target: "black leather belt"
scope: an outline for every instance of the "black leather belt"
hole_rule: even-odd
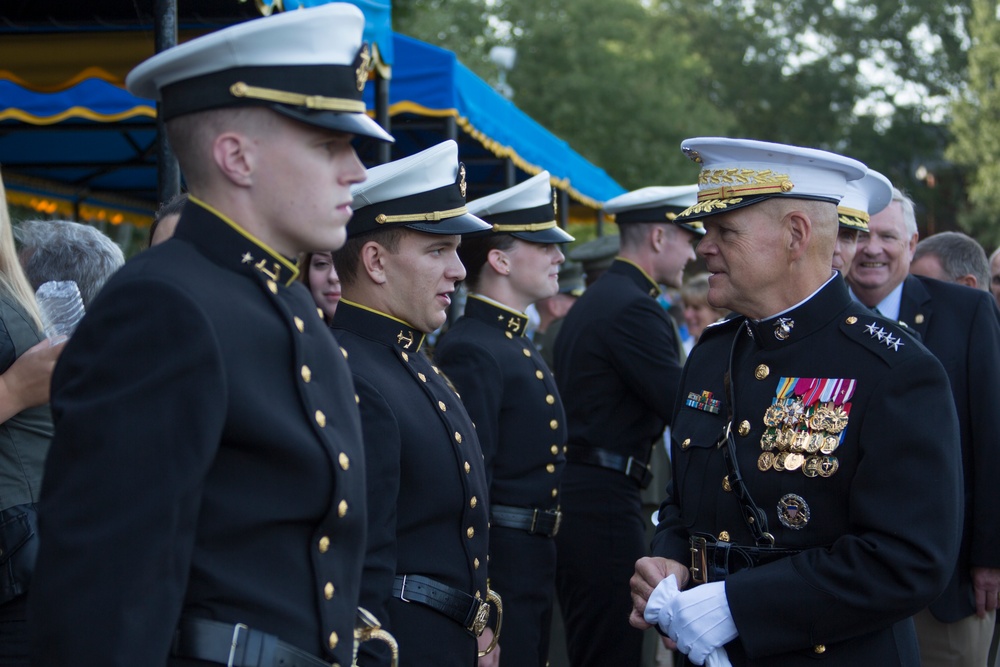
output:
[[[171,653],[174,657],[207,661],[231,667],[329,667],[330,663],[287,643],[283,642],[273,635],[251,629],[243,624],[234,624],[189,617],[181,620],[172,644]]]
[[[395,578],[393,586],[393,596],[407,602],[423,604],[455,621],[473,635],[478,637],[482,634],[489,617],[489,606],[486,601],[421,575],[402,575]]]
[[[771,547],[744,546],[717,539],[710,536],[696,534],[690,537],[692,562],[691,569],[692,581],[696,584],[724,580],[728,574],[732,574],[741,570],[764,564],[801,553],[802,549]]]
[[[647,488],[653,478],[653,474],[648,465],[644,462],[631,456],[627,456],[605,449],[590,447],[576,447],[570,446],[566,453],[566,461],[591,465],[602,467],[621,472],[636,481],[641,489]]]
[[[557,510],[546,510],[500,505],[491,505],[490,520],[492,526],[496,526],[524,530],[531,534],[538,534],[551,537],[557,534],[561,521],[561,512]]]

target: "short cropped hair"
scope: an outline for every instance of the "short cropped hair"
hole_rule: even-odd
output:
[[[918,243],[914,253],[913,262],[926,255],[936,256],[947,279],[952,282],[957,282],[962,276],[973,275],[976,279],[979,288],[988,290],[991,278],[989,261],[984,250],[980,244],[965,234],[958,232],[946,231],[927,237]]]
[[[70,221],[56,220],[30,220],[20,224],[16,234],[21,246],[20,257],[29,281],[35,290],[43,283],[51,281],[75,281],[78,287],[86,309],[106,282],[125,262],[124,254],[118,245],[95,227]]]
[[[333,261],[343,285],[354,285],[359,277],[361,260],[360,253],[362,247],[369,241],[374,241],[378,243],[391,253],[397,253],[402,236],[407,230],[403,227],[393,227],[364,234],[358,237],[350,236],[344,246],[332,254]]]

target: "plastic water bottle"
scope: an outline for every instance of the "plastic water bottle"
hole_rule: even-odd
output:
[[[41,284],[36,292],[36,298],[42,317],[45,335],[54,343],[60,342],[70,337],[84,315],[85,311],[81,296],[77,284],[73,281],[51,281]]]

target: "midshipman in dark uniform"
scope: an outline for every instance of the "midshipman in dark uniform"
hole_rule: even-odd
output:
[[[860,162],[822,151],[741,139],[701,138],[684,141],[683,150],[701,165],[699,203],[678,217],[703,221],[707,231],[698,248],[711,273],[709,303],[744,314],[708,327],[688,359],[672,424],[674,486],[660,510],[652,557],[639,560],[631,583],[636,626],[657,625],[695,665],[712,658],[738,666],[851,665],[920,665],[911,615],[939,595],[948,581],[959,543],[962,504],[957,422],[944,370],[934,357],[895,322],[880,317],[851,300],[843,278],[829,266],[838,230],[837,206],[850,180],[862,179],[867,170]]]
[[[465,283],[470,291],[464,314],[440,340],[434,353],[438,365],[454,383],[472,419],[483,451],[490,488],[490,581],[503,595],[506,618],[501,664],[523,667],[544,667],[547,663],[556,557],[553,539],[559,525],[559,482],[565,462],[564,449],[566,438],[565,416],[553,376],[525,332],[529,304],[557,293],[559,265],[565,260],[559,245],[574,239],[556,225],[549,174],[544,171],[521,184],[469,203],[469,210],[493,226],[491,230],[464,235],[459,254],[468,273]]]
[[[343,283],[343,295],[332,325],[349,359],[359,402],[366,452],[369,530],[361,604],[381,619],[398,640],[401,665],[473,667],[477,664],[477,636],[485,652],[495,635],[488,621],[488,486],[476,430],[457,393],[425,355],[424,337],[442,325],[456,285],[466,274],[457,254],[461,234],[490,228],[465,210],[465,168],[458,162],[456,142],[447,141],[412,156],[371,169],[367,183],[354,189],[354,215],[349,226],[350,241],[333,258]],[[366,644],[358,660],[361,666],[388,664],[387,656]]]
[[[173,239],[140,254],[107,283],[69,343],[54,373],[52,405],[56,428],[41,497],[41,549],[29,609],[34,664],[103,667],[153,665],[350,665],[365,540],[364,458],[360,423],[348,367],[306,289],[297,280],[296,256],[306,250],[341,246],[350,214],[350,186],[364,179],[365,171],[350,144],[353,135],[392,139],[365,115],[361,90],[367,77],[362,12],[347,4],[333,4],[243,23],[172,48],[139,65],[126,80],[133,94],[157,99],[191,193]]]
[[[556,342],[554,374],[565,405],[569,435],[562,495],[563,522],[558,538],[557,594],[565,623],[570,663],[575,667],[638,666],[643,634],[627,623],[631,606],[627,587],[636,559],[648,553],[646,531],[648,519],[642,515],[640,491],[651,483],[650,458],[669,420],[681,372],[680,345],[673,321],[657,300],[661,284],[680,287],[685,264],[692,258],[700,224],[681,227],[673,222],[674,217],[695,201],[697,186],[643,188],[608,201],[604,210],[615,214],[621,233],[621,252],[606,272],[582,295],[565,319]]]

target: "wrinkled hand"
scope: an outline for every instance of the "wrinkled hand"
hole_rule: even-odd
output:
[[[48,340],[43,340],[22,354],[0,378],[3,389],[5,403],[3,413],[11,412],[5,416],[4,420],[25,409],[49,402],[51,378],[54,367],[58,358],[65,346],[64,342],[54,345]]]
[[[976,605],[977,617],[984,618],[987,612],[997,610],[1000,606],[1000,568],[972,567],[972,576]]]
[[[652,592],[660,583],[670,575],[674,575],[678,587],[682,588],[687,585],[689,578],[688,568],[676,561],[658,557],[646,557],[640,559],[636,562],[635,573],[630,580],[630,587],[633,606],[629,621],[632,626],[642,630],[651,627],[644,617],[647,602]]]
[[[499,643],[492,652],[478,659],[478,667],[499,667],[500,659],[500,652],[501,648]],[[492,628],[487,627],[477,639],[479,652],[485,650],[490,644],[494,635]]]

